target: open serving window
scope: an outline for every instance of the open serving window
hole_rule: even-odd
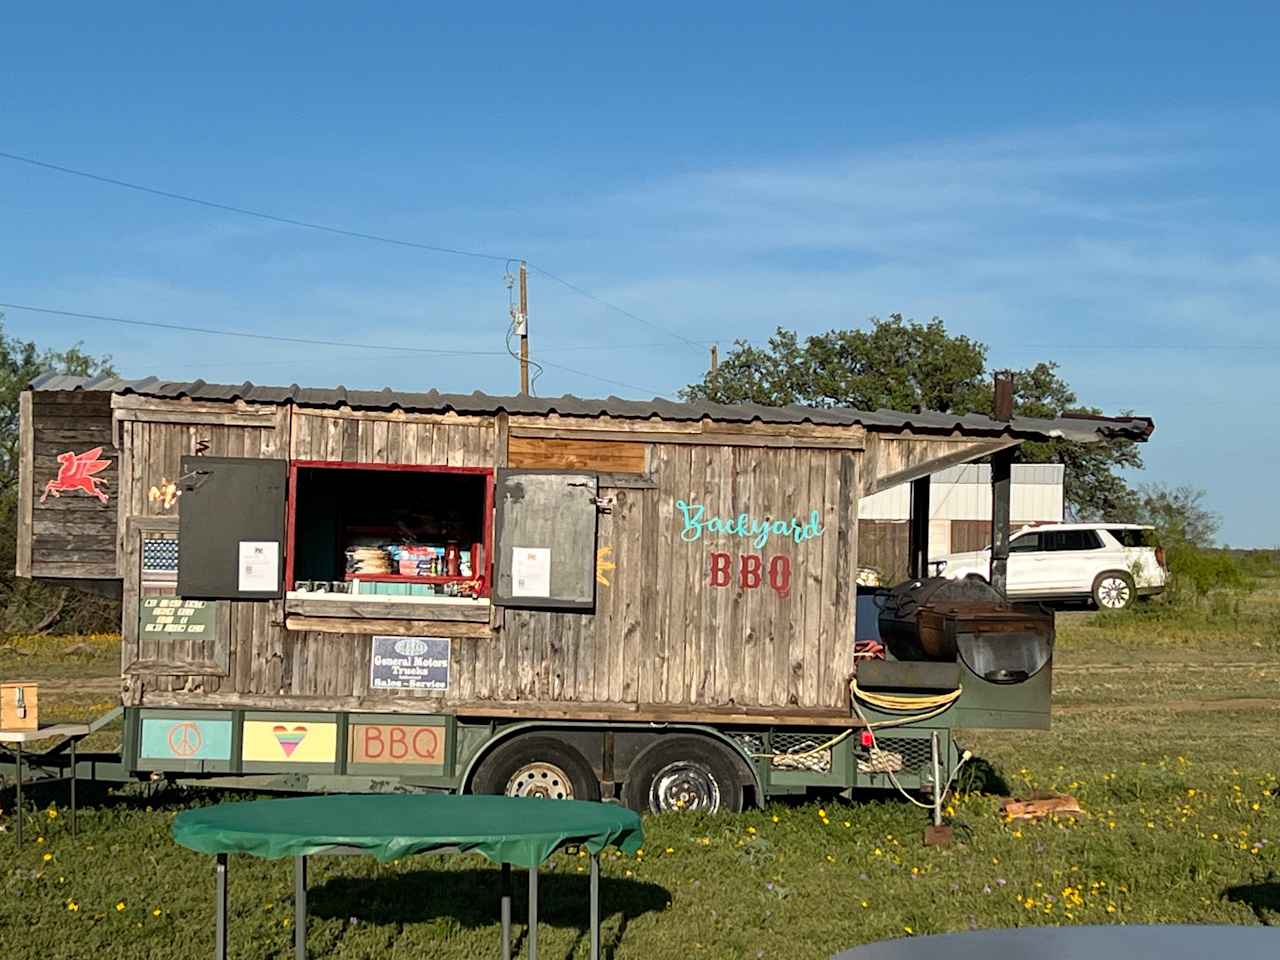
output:
[[[493,472],[486,468],[389,465],[336,462],[298,461],[291,463],[285,581],[290,597],[317,597],[327,594],[349,595],[360,600],[408,601],[432,598],[488,598],[491,591],[490,560],[492,553]]]

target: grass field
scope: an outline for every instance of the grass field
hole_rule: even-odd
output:
[[[1053,731],[974,732],[964,742],[982,758],[988,790],[1003,781],[1015,795],[1042,788],[1071,792],[1087,812],[1081,818],[1026,824],[1004,822],[998,812],[999,797],[971,786],[950,808],[958,842],[948,849],[922,846],[923,812],[898,801],[779,804],[737,816],[648,818],[643,854],[604,860],[605,955],[619,958],[764,957],[819,958],[867,940],[987,927],[1079,923],[1280,923],[1280,587],[1260,590],[1238,609],[1185,613],[1153,606],[1133,615],[1061,614]],[[15,852],[12,832],[0,837],[0,956],[183,958],[211,953],[212,860],[177,847],[167,836],[175,812],[218,796],[129,789],[82,809],[80,840],[73,844],[61,809],[44,805],[29,816],[25,848]],[[480,859],[423,857],[380,866],[367,857],[313,860],[311,950],[316,957],[470,957],[497,953],[496,870]],[[42,679],[42,714],[50,719],[94,716],[115,702],[118,665],[113,637],[0,642],[0,675]],[[290,865],[241,859],[231,865],[233,957],[292,957]],[[561,854],[544,880],[541,948],[546,957],[586,956],[584,859]]]

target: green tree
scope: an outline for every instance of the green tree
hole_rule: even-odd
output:
[[[48,371],[81,376],[114,373],[110,357],[97,358],[86,354],[78,343],[65,350],[41,349],[36,343],[9,336],[3,329],[4,314],[0,313],[0,604],[4,630],[48,629],[69,615],[72,622],[61,624],[71,630],[112,623],[111,611],[98,600],[67,606],[67,589],[19,580],[13,575],[16,559],[19,429],[19,395],[34,378]]]
[[[1220,516],[1205,506],[1206,491],[1190,486],[1170,487],[1164,483],[1142,484],[1137,490],[1134,520],[1154,526],[1159,540],[1164,545],[1183,544],[1205,550],[1215,545],[1221,522]]]
[[[680,391],[685,398],[727,403],[755,403],[768,406],[795,404],[873,410],[881,408],[912,412],[925,410],[959,414],[992,412],[992,392],[986,345],[962,335],[950,335],[937,317],[923,324],[893,313],[887,320],[872,317],[869,329],[834,330],[802,339],[794,332],[779,327],[764,349],[739,340],[714,373]],[[1132,441],[1108,441],[1087,445],[1050,441],[1021,444],[1017,455],[1022,462],[1066,464],[1065,498],[1072,513],[1081,518],[1110,518],[1132,514],[1137,501],[1119,471],[1143,466],[1139,449]],[[1053,363],[1043,362],[1015,373],[1015,414],[1036,417],[1055,417],[1065,413],[1100,414],[1101,410],[1082,404]]]

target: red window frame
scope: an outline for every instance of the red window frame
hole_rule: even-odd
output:
[[[294,588],[294,557],[296,538],[296,518],[298,473],[300,469],[322,469],[482,475],[485,479],[483,547],[485,568],[477,575],[481,581],[480,597],[489,598],[492,590],[495,469],[487,467],[369,463],[351,461],[291,460],[289,466],[286,530],[288,548],[285,560],[285,583],[286,593]],[[401,582],[437,583],[464,579],[448,577],[403,577],[399,575],[380,575],[361,579]],[[465,579],[478,579],[473,568],[473,576]]]

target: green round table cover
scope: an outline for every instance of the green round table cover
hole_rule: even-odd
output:
[[[496,863],[531,868],[541,865],[555,850],[567,844],[580,844],[596,855],[611,844],[630,854],[643,847],[643,831],[639,815],[619,805],[580,801],[491,796],[427,794],[329,795],[226,803],[179,813],[171,827],[174,841],[204,854],[243,853],[270,859],[311,855],[336,846],[357,848],[384,862],[408,855],[444,849],[480,853]]]

